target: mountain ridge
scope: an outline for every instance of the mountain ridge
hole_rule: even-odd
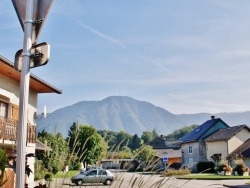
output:
[[[161,107],[158,107],[146,101],[141,101],[125,96],[110,96],[99,101],[81,101],[71,105],[58,109],[51,113],[47,113],[47,118],[37,118],[37,125],[38,132],[45,130],[51,133],[55,133],[60,132],[65,138],[70,127],[75,121],[79,124],[90,125],[94,126],[98,130],[108,130],[116,132],[124,131],[130,134],[136,134],[141,135],[143,131],[153,131],[154,129],[160,134],[166,135],[172,133],[173,131],[188,125],[196,124],[200,124],[209,119],[211,115],[220,116],[227,120],[226,123],[230,124],[236,124],[240,122],[236,117],[241,117],[242,122],[246,121],[242,124],[250,123],[250,112],[245,112],[245,114],[239,113],[224,113],[212,114],[208,113],[186,114],[174,114]]]

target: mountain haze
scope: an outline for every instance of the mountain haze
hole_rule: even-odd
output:
[[[148,102],[136,100],[132,98],[124,96],[111,96],[113,97],[108,97],[100,101],[84,101],[76,103],[70,106],[65,107],[48,114],[46,118],[39,117],[37,120],[37,126],[38,132],[42,131],[43,129],[51,133],[55,133],[60,132],[65,138],[67,135],[70,127],[75,121],[80,125],[92,125],[98,130],[108,130],[116,132],[123,131],[133,135],[136,134],[141,135],[143,131],[153,131],[154,129],[160,134],[167,135],[180,128],[187,125],[197,124],[199,125],[210,119],[211,114],[220,118],[230,126],[233,126],[243,124],[250,124],[250,112],[234,113],[224,113],[212,114],[208,113],[188,114],[174,114],[162,108],[156,106]]]
[[[127,133],[141,135],[143,131],[153,131],[154,129],[165,134],[170,133],[178,128],[179,128],[187,124],[178,118],[178,117],[164,109],[156,106],[148,102],[141,101],[133,99],[129,97],[117,96],[108,97],[100,101],[83,101],[57,110],[51,113],[47,114],[47,118],[38,118],[37,123],[38,127],[38,131],[45,130],[52,133],[57,132],[61,132],[63,136],[67,136],[69,128],[74,122],[79,122],[77,124],[92,125],[98,130],[109,130],[117,132],[122,131],[129,132]]]

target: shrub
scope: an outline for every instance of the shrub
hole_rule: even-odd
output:
[[[47,181],[52,181],[52,178],[53,174],[48,172],[48,173],[45,174],[44,179]]]
[[[232,172],[232,170],[231,166],[229,166],[225,161],[221,161],[217,163],[216,166],[216,171],[219,172],[223,171]]]
[[[206,161],[208,162],[201,162],[197,163],[197,171],[200,173],[201,172],[214,173],[215,171],[215,163],[210,161]]]
[[[174,170],[170,169],[172,170],[167,170],[163,172],[163,176],[170,176],[183,175],[190,174],[191,173],[189,169],[184,169]]]
[[[233,170],[233,171],[238,173],[239,175],[243,175],[244,172],[248,172],[249,170],[249,169],[246,165],[242,159],[238,159],[233,162],[236,164],[236,165]]]

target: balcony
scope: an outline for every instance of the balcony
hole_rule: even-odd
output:
[[[0,144],[11,143],[13,144],[13,142],[16,143],[17,139],[17,133],[18,121],[12,119],[0,117]],[[27,143],[36,143],[36,126],[29,123],[28,122],[27,133]]]

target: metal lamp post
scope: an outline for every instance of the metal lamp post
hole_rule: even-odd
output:
[[[53,0],[11,0],[17,13],[19,20],[24,31],[23,49],[18,51],[15,58],[15,63],[14,67],[21,72],[20,96],[19,107],[18,136],[17,134],[17,154],[16,177],[16,188],[28,187],[26,180],[25,170],[26,166],[26,150],[27,130],[28,104],[29,90],[30,72],[30,68],[44,65],[48,62],[49,58],[49,47],[47,43],[43,43],[39,45],[35,45],[39,34],[49,10],[52,4]]]

